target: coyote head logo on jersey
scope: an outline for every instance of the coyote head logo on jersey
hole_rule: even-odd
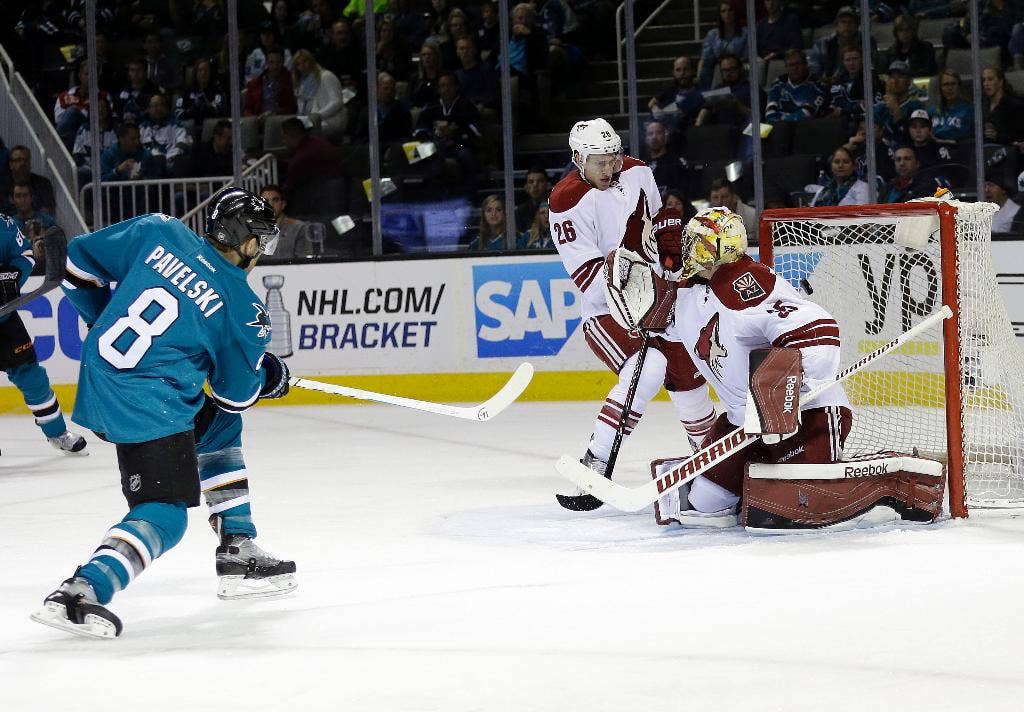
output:
[[[700,330],[698,339],[695,345],[695,350],[698,357],[706,362],[716,376],[721,380],[723,365],[722,360],[728,356],[728,352],[721,343],[719,335],[719,314],[715,313],[706,325]]]

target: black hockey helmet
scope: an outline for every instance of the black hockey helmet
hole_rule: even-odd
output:
[[[257,237],[261,253],[271,255],[276,249],[279,233],[273,209],[268,202],[261,197],[239,187],[229,186],[222,189],[211,198],[208,206],[206,235],[207,239],[236,250],[252,235]]]

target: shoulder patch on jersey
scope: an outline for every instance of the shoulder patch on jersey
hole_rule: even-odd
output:
[[[737,261],[720,267],[711,280],[711,286],[715,294],[726,307],[735,310],[742,310],[759,305],[772,293],[775,287],[776,276],[773,271],[747,256],[746,256]]]
[[[254,320],[247,323],[247,325],[258,329],[257,339],[266,339],[272,330],[271,321],[267,308],[261,303],[256,302],[251,305],[256,309],[256,314]]]
[[[627,155],[623,157],[623,165],[622,172],[626,172],[625,171],[635,167],[646,167],[647,165],[645,162],[636,158]]]
[[[549,205],[551,213],[563,213],[575,207],[587,192],[591,190],[592,186],[580,177],[579,172],[575,170],[560,180],[552,191],[549,200]]]

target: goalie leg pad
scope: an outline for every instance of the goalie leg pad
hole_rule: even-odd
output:
[[[737,526],[739,522],[735,502],[738,498],[727,491],[699,476],[694,482],[665,493],[655,504],[655,518],[657,523],[664,526],[676,524],[684,528],[725,528]],[[693,508],[689,500],[693,487],[698,488],[698,497],[701,487],[708,487],[724,496],[724,500],[720,502],[723,507],[714,511],[699,511]],[[654,460],[651,464],[652,479],[657,479],[660,475],[684,461],[687,457]]]
[[[766,444],[775,444],[797,432],[800,426],[800,395],[802,379],[802,364],[800,349],[772,348],[753,350],[750,354],[749,384],[744,425],[744,430],[749,434],[761,433]]]
[[[941,513],[945,482],[945,468],[941,462],[897,453],[849,461],[824,464],[749,464],[745,475],[742,519],[744,526],[755,532],[794,532],[823,529],[849,529],[901,521],[927,523],[935,521]]]

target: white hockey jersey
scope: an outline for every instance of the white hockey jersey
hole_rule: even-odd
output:
[[[801,350],[803,371],[803,392],[808,391],[835,377],[840,366],[840,337],[838,323],[821,306],[804,298],[784,279],[777,277],[773,270],[748,257],[718,268],[710,282],[696,281],[677,292],[674,321],[665,336],[683,343],[698,370],[715,390],[725,407],[730,422],[737,426],[743,425],[749,378],[749,353],[755,349],[773,347],[797,348]],[[801,408],[850,405],[842,386],[838,384],[810,402],[801,402]]]
[[[617,181],[604,191],[594,188],[575,171],[561,180],[552,191],[549,204],[550,231],[566,270],[582,293],[581,314],[584,320],[609,312],[600,275],[605,257],[621,245],[628,217],[634,212],[643,190],[651,217],[662,208],[662,202],[652,171],[643,161],[626,156]]]

